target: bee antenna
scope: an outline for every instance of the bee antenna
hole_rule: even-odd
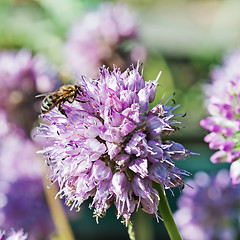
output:
[[[188,114],[186,113],[185,113],[181,116],[184,117]]]

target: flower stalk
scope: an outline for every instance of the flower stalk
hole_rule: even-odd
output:
[[[68,221],[61,203],[60,199],[56,198],[55,197],[58,191],[56,186],[55,185],[53,186],[49,189],[47,189],[48,181],[45,176],[42,176],[42,180],[44,185],[44,190],[47,202],[48,202],[49,209],[51,213],[52,219],[54,223],[56,229],[57,235],[54,239],[59,240],[67,239],[69,240],[73,240],[75,239],[72,231]]]
[[[137,240],[143,240],[147,239],[150,240],[154,240],[154,232],[152,218],[148,216],[146,212],[145,212],[140,209],[135,215],[134,219],[134,223],[136,235]]]
[[[134,228],[133,230],[133,225],[130,221],[128,224],[128,231],[129,239],[132,240],[136,240],[135,235]]]
[[[162,186],[163,185],[158,184],[157,183],[155,187],[158,191],[160,199],[158,207],[162,218],[165,226],[167,230],[171,240],[182,240],[182,238],[174,220],[166,195],[166,194]]]

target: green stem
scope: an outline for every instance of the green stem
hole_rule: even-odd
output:
[[[132,240],[136,240],[135,235],[135,233],[133,229],[133,225],[130,221],[128,224],[128,231],[129,239]]]
[[[56,200],[55,198],[58,191],[56,186],[54,184],[49,190],[47,187],[50,183],[46,178],[47,173],[44,173],[42,177],[43,184],[44,186],[44,190],[46,198],[49,208],[52,219],[56,229],[56,234],[58,235],[51,238],[53,240],[65,240],[65,239],[69,240],[73,240],[75,239],[66,215],[65,214],[62,204],[58,197]],[[45,170],[46,172],[46,167]]]
[[[138,211],[134,216],[134,225],[135,229],[136,237],[138,240],[154,240],[154,232],[152,218],[150,218],[149,214],[148,214],[140,209],[138,209]]]
[[[159,206],[159,210],[165,226],[171,239],[172,240],[182,240],[182,238],[174,220],[173,217],[170,207],[167,200],[165,192],[161,184],[158,184],[157,190],[158,190],[160,198]]]

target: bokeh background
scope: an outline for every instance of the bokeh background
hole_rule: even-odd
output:
[[[181,105],[177,111],[183,113],[187,113],[185,117],[178,119],[182,122],[180,130],[171,135],[171,139],[180,142],[192,152],[199,153],[184,160],[176,163],[177,167],[187,170],[193,174],[200,170],[211,173],[223,168],[228,168],[229,164],[220,164],[214,165],[209,159],[213,152],[203,140],[207,132],[199,126],[199,121],[207,115],[204,103],[203,84],[209,82],[211,69],[215,66],[220,64],[223,56],[228,52],[238,48],[240,44],[240,0],[181,0],[177,1],[137,0],[126,0],[120,2],[125,4],[134,16],[136,24],[133,42],[129,36],[125,44],[121,42],[119,46],[113,48],[118,54],[116,59],[114,54],[102,63],[107,64],[129,64],[130,60],[128,54],[135,45],[140,47],[139,57],[143,63],[145,80],[155,79],[159,72],[162,71],[156,98],[152,105],[158,104],[164,94],[166,99],[175,92],[174,100]],[[0,51],[19,51],[24,49],[31,52],[32,57],[41,56],[49,67],[56,72],[49,77],[54,78],[50,91],[63,84],[74,82],[76,72],[68,66],[66,54],[66,45],[69,41],[73,27],[80,22],[89,11],[97,11],[104,1],[70,0],[0,0]],[[106,216],[97,225],[86,202],[79,213],[68,213],[68,208],[63,207],[72,230],[76,239],[128,239],[127,229],[115,215],[114,207],[110,208]],[[34,108],[35,114],[28,123],[20,124],[24,115],[29,121],[30,117],[18,105],[6,111],[8,115],[7,121],[24,129],[26,137],[30,139],[35,134],[32,130],[37,124],[37,117],[40,107],[40,99],[36,100],[33,94],[29,94],[27,103],[29,107],[34,101]],[[143,239],[169,239],[166,231],[162,222],[157,223],[155,219],[140,212],[140,218],[136,219],[137,234]],[[172,210],[175,211],[177,207],[176,203],[180,193],[179,189],[174,189],[174,196],[168,191],[168,197]],[[54,226],[49,227],[53,233],[37,238],[41,239],[56,239],[56,229],[49,214],[44,218]],[[3,212],[6,204],[4,190],[0,190],[0,206]],[[0,95],[9,90],[6,82],[0,78]],[[145,237],[143,229],[146,224],[152,228],[152,236]],[[87,31],[79,33],[79,40],[89,37]],[[0,163],[9,161],[7,155],[0,154]],[[0,150],[1,151],[7,138],[2,134]],[[18,186],[14,194],[16,195],[26,191]],[[32,167],[37,157],[29,160],[28,168]],[[51,184],[48,179],[44,184],[44,188],[50,191],[47,187]],[[27,88],[25,84],[23,88],[16,90],[23,92]],[[21,214],[31,214],[31,210],[27,210]],[[77,74],[81,75],[85,71],[81,69]],[[44,91],[37,89],[35,95]],[[35,189],[43,188],[37,183]],[[0,219],[4,219],[5,212],[1,214]],[[1,163],[2,171],[9,171],[3,169],[5,165]],[[109,1],[113,4],[120,3],[117,1]],[[19,197],[18,202],[23,202],[23,198]],[[19,154],[15,161],[20,162]],[[5,227],[3,220],[0,228]],[[126,19],[126,25],[132,19]],[[84,58],[83,53],[79,61]],[[17,167],[14,162],[12,168]],[[6,105],[13,104],[7,101]],[[12,227],[21,227],[21,224]],[[94,34],[90,37],[97,38]],[[33,204],[32,209],[37,209]],[[2,109],[8,109],[5,105]],[[109,29],[105,28],[106,34]],[[0,66],[1,70],[5,66]],[[10,210],[6,214],[11,214]],[[78,61],[77,57],[74,61]]]

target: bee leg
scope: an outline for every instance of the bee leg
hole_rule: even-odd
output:
[[[73,99],[76,101],[82,103],[86,103],[90,101],[88,100],[89,101],[84,101],[79,99]]]
[[[65,111],[62,107],[61,104],[59,104],[58,109],[62,115],[66,116],[67,119],[68,117]]]
[[[68,97],[67,101],[70,103],[73,103],[75,98],[76,97],[72,97],[70,100]]]

